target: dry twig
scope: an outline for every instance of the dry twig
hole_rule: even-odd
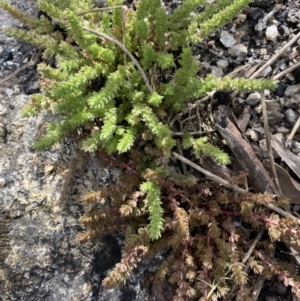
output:
[[[282,195],[282,191],[279,182],[275,166],[272,147],[271,142],[271,138],[268,121],[267,111],[266,107],[266,103],[265,99],[264,92],[262,92],[260,93],[261,97],[262,113],[266,140],[271,169],[276,186],[280,194],[281,197]]]
[[[291,140],[292,140],[300,125],[300,117],[298,117],[298,119],[292,130],[287,139],[285,143],[285,147],[287,147],[291,144]]]

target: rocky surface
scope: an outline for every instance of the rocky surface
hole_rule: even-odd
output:
[[[141,286],[142,280],[133,275],[127,285],[121,289],[103,290],[100,283],[110,268],[121,259],[121,239],[108,235],[102,240],[81,245],[76,242],[76,235],[82,230],[77,220],[84,210],[80,197],[85,191],[96,190],[112,180],[114,174],[99,167],[99,158],[93,157],[87,158],[78,151],[75,142],[67,141],[53,150],[36,153],[32,147],[34,140],[40,135],[44,125],[52,120],[53,116],[41,116],[37,118],[22,118],[21,108],[29,101],[29,95],[37,90],[37,75],[35,67],[24,71],[17,77],[1,85],[0,90],[0,253],[0,300],[44,301],[77,300],[146,300],[145,292]],[[30,46],[3,35],[0,29],[0,79],[9,74],[30,59],[35,50]],[[10,1],[28,14],[36,13],[35,1]],[[0,10],[1,28],[20,25],[4,12]]]

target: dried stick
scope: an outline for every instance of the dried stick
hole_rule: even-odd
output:
[[[121,8],[124,6],[110,6],[112,7],[108,7],[96,8],[85,11],[80,12],[75,15],[80,16],[90,13],[99,12],[103,11],[108,10],[119,8]]]
[[[183,156],[183,152],[182,147],[178,139],[176,139],[176,143],[177,151],[181,154],[179,155]],[[186,164],[182,161],[181,162],[182,169],[184,174],[187,174],[187,168]]]
[[[268,192],[273,193],[276,195],[280,194],[276,186],[260,161],[257,157],[249,143],[244,139],[241,133],[231,119],[230,112],[224,107],[220,107],[218,111],[216,111],[215,116],[216,121],[215,128],[226,141],[228,146],[237,160],[242,170],[246,172],[255,191],[261,193]]]
[[[267,111],[266,107],[266,103],[265,99],[264,92],[261,92],[260,95],[261,95],[261,99],[262,111],[264,127],[266,140],[267,144],[268,152],[270,163],[271,169],[275,183],[279,193],[280,193],[280,196],[282,196],[282,191],[279,182],[276,170],[273,153],[271,142],[271,138],[268,121]]]
[[[257,235],[255,239],[251,245],[249,249],[243,258],[241,262],[242,264],[246,264],[246,263],[251,255],[255,247],[259,241],[264,231],[264,229],[261,229],[259,233]]]
[[[260,294],[260,293],[265,281],[265,277],[262,276],[262,275],[258,275],[260,276],[258,277],[252,290],[252,300],[255,301],[257,300]]]
[[[285,147],[288,147],[290,145],[291,141],[292,140],[300,125],[300,117],[298,117],[298,119],[292,130],[287,139],[285,143]]]

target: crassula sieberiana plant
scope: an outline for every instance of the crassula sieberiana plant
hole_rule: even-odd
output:
[[[268,255],[274,241],[287,240],[299,245],[298,231],[287,231],[296,225],[294,220],[285,220],[269,213],[262,204],[274,201],[270,195],[246,194],[242,195],[222,189],[213,182],[202,182],[190,174],[183,174],[172,163],[171,151],[177,144],[173,134],[175,125],[171,121],[173,115],[187,113],[187,104],[193,102],[210,92],[219,90],[258,91],[275,88],[276,82],[269,80],[232,79],[228,77],[217,78],[212,75],[203,78],[198,75],[200,62],[193,57],[192,46],[223,26],[252,1],[246,0],[222,0],[207,4],[205,0],[185,0],[171,13],[167,13],[160,0],[140,0],[130,7],[124,6],[122,0],[107,0],[107,7],[95,8],[91,0],[39,1],[38,6],[42,12],[40,19],[25,15],[2,0],[0,5],[25,25],[25,29],[15,28],[6,29],[4,33],[26,41],[43,50],[43,61],[39,67],[41,92],[34,95],[24,111],[26,117],[45,111],[59,116],[56,122],[48,126],[45,134],[34,144],[37,150],[48,148],[76,132],[80,147],[87,152],[97,152],[107,159],[111,166],[120,168],[124,173],[117,183],[83,196],[84,202],[98,202],[101,198],[108,199],[107,205],[84,215],[80,220],[87,230],[77,238],[82,242],[105,234],[125,231],[125,244],[121,261],[103,282],[103,286],[123,285],[130,273],[141,259],[170,248],[169,254],[156,273],[156,281],[167,279],[172,283],[178,284],[174,300],[185,300],[190,297],[198,297],[202,300],[214,300],[227,294],[234,283],[240,296],[247,296],[249,289],[247,285],[248,276],[244,269],[243,257],[250,247],[256,229],[268,228],[270,237],[256,246],[250,266],[254,272],[269,277],[276,275],[283,281],[297,290],[296,277],[290,265],[280,263]],[[210,143],[206,137],[193,137],[186,132],[181,141],[182,148],[197,158],[203,155],[209,155],[221,164],[229,163],[228,155]],[[241,222],[253,225],[253,233],[248,232],[241,226]],[[125,153],[121,160],[114,158]]]

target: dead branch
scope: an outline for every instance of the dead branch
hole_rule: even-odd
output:
[[[241,166],[242,170],[246,172],[255,191],[263,193],[266,192],[275,193],[276,195],[280,195],[279,191],[272,181],[264,167],[257,157],[252,148],[248,143],[242,136],[240,132],[229,118],[226,110],[218,110],[215,115],[216,122],[215,127],[216,129],[226,141],[229,147]]]

